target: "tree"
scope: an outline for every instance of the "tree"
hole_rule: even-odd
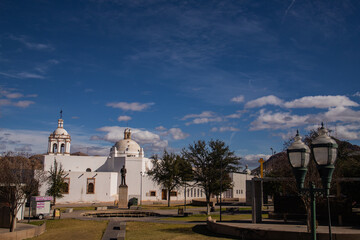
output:
[[[170,207],[170,200],[172,191],[180,186],[182,182],[181,173],[181,164],[182,160],[180,156],[173,153],[168,153],[165,149],[161,160],[157,155],[154,155],[152,160],[153,168],[146,173],[152,178],[152,180],[156,182],[166,189],[168,197],[168,207]]]
[[[10,232],[14,231],[16,227],[16,216],[19,210],[24,204],[27,198],[37,193],[43,175],[42,171],[34,171],[34,165],[31,160],[23,156],[15,155],[8,153],[0,159],[0,202],[5,203],[8,207],[10,211]]]
[[[210,215],[210,199],[212,194],[220,194],[220,179],[222,175],[222,192],[232,187],[232,183],[228,173],[235,172],[239,169],[239,157],[235,156],[234,152],[230,151],[228,146],[223,142],[219,140],[210,140],[207,145],[204,141],[199,140],[192,145],[189,145],[188,149],[183,149],[182,153],[185,160],[186,160],[192,165],[193,171],[193,178],[197,185],[203,189],[206,197],[207,207],[207,214]]]
[[[49,187],[47,191],[47,194],[53,197],[54,201],[54,206],[56,203],[56,198],[63,198],[63,193],[62,195],[63,190],[66,186],[66,184],[64,180],[65,178],[65,172],[62,167],[62,163],[58,164],[56,160],[54,160],[54,164],[50,169],[48,173],[49,173],[48,181],[49,183]]]

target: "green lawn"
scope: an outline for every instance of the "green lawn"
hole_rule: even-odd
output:
[[[152,240],[169,240],[167,239],[176,240],[190,240],[194,239],[198,240],[215,239],[213,240],[230,239],[235,239],[229,237],[213,233],[207,230],[206,225],[182,224],[167,224],[144,222],[127,222],[126,229],[126,240],[137,240],[141,239]]]
[[[94,211],[95,209],[95,207],[93,206],[89,206],[87,207],[73,207],[73,211],[77,211],[84,210]],[[63,208],[59,208],[61,212],[66,212],[64,211],[68,208],[66,207],[61,207]]]
[[[189,222],[196,221],[204,221],[204,223],[207,219],[207,215],[203,214],[198,214],[196,215],[192,215],[187,217],[183,217],[179,216],[180,217],[163,218],[162,220],[173,221],[185,221]],[[243,214],[225,215],[226,214],[222,215],[222,220],[225,221],[243,220],[250,219],[252,218],[251,214]],[[220,219],[220,215],[217,213],[211,215],[212,219],[216,219],[218,222]],[[264,218],[268,218],[268,214],[263,214],[262,217]]]
[[[108,221],[92,221],[88,220],[84,221],[75,219],[61,219],[59,220],[46,220],[46,232],[39,236],[31,239],[38,240],[49,240],[47,239],[56,240],[64,240],[62,239],[69,240],[73,239],[82,240],[100,240],[107,226]]]

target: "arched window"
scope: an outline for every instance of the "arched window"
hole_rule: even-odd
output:
[[[86,172],[91,172],[91,170],[92,169],[88,168],[87,167]]]
[[[53,145],[53,153],[57,153],[57,144],[55,142]]]
[[[63,194],[69,194],[69,189],[70,179],[69,178],[65,178],[64,181],[64,183],[62,191]]]
[[[87,194],[94,194],[95,192],[95,178],[88,178],[87,181]]]
[[[63,144],[61,144],[60,152],[63,153],[65,152],[65,145]]]

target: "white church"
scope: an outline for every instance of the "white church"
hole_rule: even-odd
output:
[[[67,187],[63,193],[64,197],[58,198],[56,202],[61,204],[74,203],[87,203],[114,202],[118,200],[118,188],[121,182],[121,177],[120,170],[124,165],[127,170],[126,179],[126,183],[128,187],[128,199],[135,197],[144,204],[147,202],[159,202],[167,200],[167,193],[168,192],[150,178],[146,173],[152,166],[151,159],[145,157],[144,149],[140,147],[138,143],[131,139],[131,131],[128,127],[124,132],[124,138],[119,140],[111,149],[108,156],[74,156],[70,155],[71,140],[70,134],[64,128],[64,123],[63,119],[58,119],[58,128],[49,136],[47,154],[43,156],[44,171],[49,171],[55,160],[61,164],[66,173],[65,180]],[[224,197],[229,198],[237,198],[242,201],[245,201],[246,193],[246,181],[252,178],[248,170],[243,173],[233,173],[229,176],[234,180],[233,188],[224,193]],[[193,199],[204,199],[205,195],[200,187],[187,187],[186,193],[182,187],[171,193],[171,201],[183,201],[186,194],[186,199],[190,201]],[[40,189],[40,195],[45,196],[48,186],[45,182]]]

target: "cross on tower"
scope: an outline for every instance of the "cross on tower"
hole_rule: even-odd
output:
[[[60,115],[60,119],[62,119],[62,114],[63,112],[61,108]]]

